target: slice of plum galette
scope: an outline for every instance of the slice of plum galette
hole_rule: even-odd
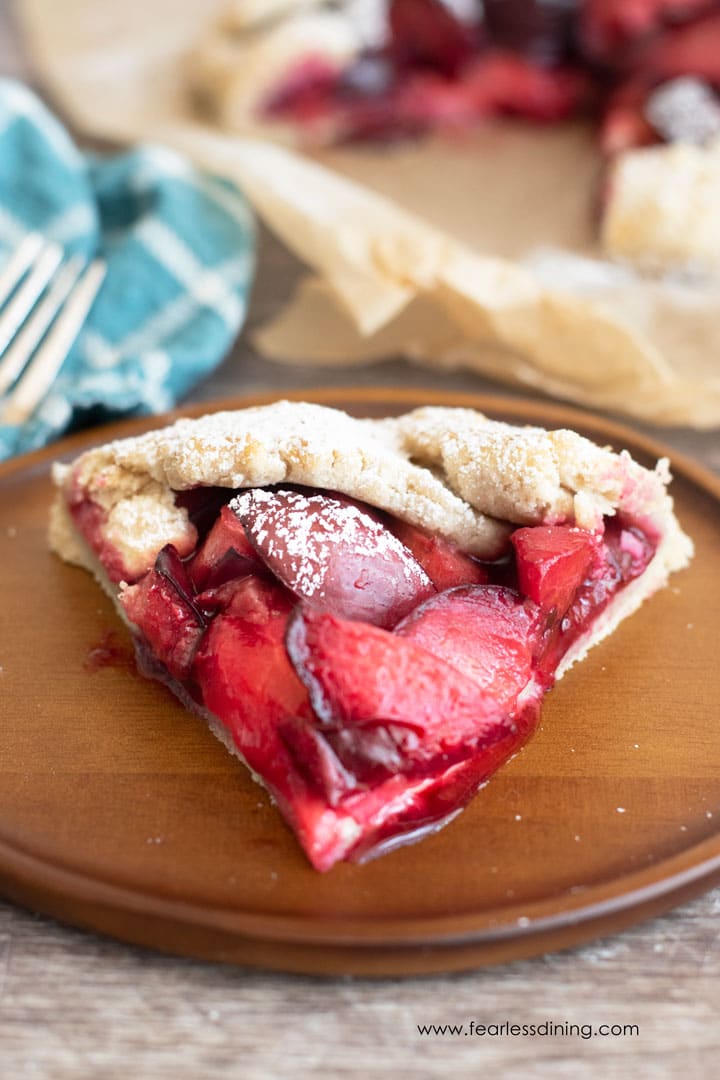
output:
[[[693,547],[674,515],[665,460],[649,471],[626,454],[599,447],[572,431],[510,426],[466,409],[424,408],[390,420],[359,420],[317,404],[283,403],[211,415],[89,450],[70,465],[56,466],[57,498],[52,510],[51,545],[62,557],[96,572],[133,632],[140,669],[170,686],[184,704],[200,714],[270,793],[314,866],[323,872],[341,859],[359,860],[417,839],[451,820],[495,770],[522,746],[537,724],[542,697],[565,671],[690,559]]]

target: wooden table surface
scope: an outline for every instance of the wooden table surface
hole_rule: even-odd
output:
[[[135,1077],[199,1080],[206,1077],[315,1079],[319,1073],[339,1080],[394,1076],[471,1078],[476,1077],[708,1077],[716,1074],[720,1032],[720,889],[614,938],[571,951],[461,975],[377,982],[350,978],[327,980],[265,973],[164,957],[60,926],[51,921],[0,903],[0,1076],[2,1080]],[[434,376],[399,362],[351,373],[273,367],[253,354],[245,334],[219,372],[195,392],[192,400],[209,400],[253,391],[367,382],[486,391],[494,388],[479,378],[461,375]],[[484,1036],[420,1035],[418,1024],[480,1023],[635,1024],[639,1035],[584,1038],[580,1035]],[[263,320],[289,290],[298,269],[277,243],[264,234],[250,325]],[[33,79],[10,21],[8,0],[0,0],[0,74]],[[720,436],[677,430],[659,433],[665,441],[720,472]]]

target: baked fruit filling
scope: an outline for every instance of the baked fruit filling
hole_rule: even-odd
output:
[[[374,47],[360,50],[346,65],[318,55],[308,42],[307,50],[269,93],[261,108],[266,119],[288,120],[302,127],[324,131],[329,120],[341,139],[376,139],[411,135],[438,126],[466,126],[491,116],[512,115],[543,121],[559,120],[579,110],[588,101],[589,81],[578,65],[569,62],[570,15],[566,5],[540,4],[523,5],[503,2],[487,2],[485,19],[464,19],[441,0],[394,0],[388,6],[385,39]]]
[[[188,513],[190,526],[179,545],[164,545],[150,570],[128,572],[120,552],[101,539],[103,510],[78,494],[70,509],[76,525],[113,578],[133,581],[120,591],[120,604],[133,629],[141,670],[167,683],[183,701],[210,718],[217,731],[267,787],[317,870],[328,870],[337,860],[365,858],[432,832],[458,813],[483,782],[523,745],[537,724],[541,700],[569,649],[590,633],[611,600],[647,568],[659,543],[650,526],[616,513],[593,531],[562,522],[514,528],[505,556],[493,562],[480,561],[449,541],[347,496],[324,490],[291,485],[240,490],[198,488],[175,496]]]
[[[578,660],[689,562],[694,549],[673,511],[668,464],[663,458],[652,469],[569,430],[510,425],[471,409],[426,406],[397,416],[363,420],[313,402],[280,402],[212,414],[94,447],[53,471],[57,491],[50,516],[50,544],[64,559],[92,571],[116,602],[134,634],[141,670],[167,684],[186,706],[198,712],[271,794],[316,869],[326,870],[341,859],[361,860],[434,831],[455,815],[498,767],[518,750],[536,727],[543,694]]]
[[[701,143],[720,134],[720,10],[713,0],[495,0],[464,6],[464,17],[442,0],[389,0],[384,38],[347,56],[326,55],[311,39],[260,104],[264,119],[289,121],[321,139],[375,139],[410,135],[438,127],[465,127],[494,116],[513,116],[535,121],[551,122],[582,114],[599,118],[601,149],[608,155],[636,146],[677,140]]]

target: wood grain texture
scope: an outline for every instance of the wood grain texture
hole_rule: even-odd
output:
[[[292,1075],[302,1080],[324,1075],[342,1080],[402,1075],[414,1078],[500,1076],[534,1078],[704,1078],[716,1072],[720,1025],[720,889],[665,916],[590,947],[468,974],[403,981],[331,980],[275,975],[167,958],[68,929],[8,905],[0,905],[0,1075],[8,1080],[150,1078],[181,1080],[212,1077],[266,1080]],[[255,357],[244,339],[219,372],[194,394],[196,401],[264,389],[357,383],[358,373],[276,368]],[[640,1027],[639,1037],[421,1037],[417,1024],[467,1023],[476,1022],[634,1023]],[[255,321],[268,314],[290,286],[297,270],[279,246],[263,236],[261,268],[253,306]],[[376,384],[441,385],[446,389],[484,391],[490,385],[469,375],[430,376],[398,362],[371,370],[366,378]],[[720,472],[720,441],[717,434],[665,431],[663,439]],[[9,0],[0,0],[0,74],[27,74],[8,16]]]
[[[696,466],[677,462],[674,494],[678,515],[697,545],[692,565],[615,632],[547,697],[539,730],[450,826],[435,836],[362,866],[343,865],[322,876],[310,868],[283,822],[244,770],[157,684],[137,678],[127,635],[91,576],[59,562],[46,547],[50,462],[76,454],[94,441],[121,438],[156,423],[146,418],[73,437],[31,458],[0,466],[0,589],[5,617],[16,630],[3,649],[6,760],[0,763],[0,893],[75,924],[172,953],[304,973],[390,975],[455,971],[577,944],[668,909],[720,880],[720,731],[714,722],[716,640],[720,635],[720,484],[711,473],[695,479]],[[313,392],[313,399],[360,416],[392,414],[432,403],[476,408],[504,421],[572,428],[603,442],[623,446],[647,465],[666,455],[663,445],[646,445],[631,431],[564,407],[473,395],[367,388]],[[113,663],[88,671],[88,656],[111,639]],[[269,400],[260,398],[223,399],[231,409]],[[43,582],[43,590],[27,590],[33,577]]]

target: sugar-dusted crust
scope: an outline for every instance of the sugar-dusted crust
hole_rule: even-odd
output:
[[[609,187],[610,195],[602,224],[602,244],[611,255],[662,268],[690,264],[716,271],[720,270],[720,201],[717,194],[720,181],[720,140],[716,139],[705,147],[684,143],[640,149],[621,154],[612,169]]]
[[[219,24],[229,32],[242,32],[261,26],[271,24],[279,20],[313,8],[321,7],[325,0],[227,0],[220,17]]]
[[[388,511],[403,519],[448,536],[473,553],[493,558],[504,548],[509,526],[467,503],[428,468],[417,465],[387,437],[383,424],[355,420],[344,413],[314,404],[279,402],[273,405],[210,415],[197,420],[181,420],[173,426],[135,438],[118,441],[86,453],[71,466],[55,471],[63,501],[80,494],[99,505],[107,517],[105,536],[121,553],[132,574],[151,564],[158,550],[170,541],[181,547],[189,525],[185,511],[174,506],[172,493],[206,485],[232,489],[291,483],[339,491]],[[52,541],[59,553],[73,560],[63,532],[53,526]]]
[[[51,515],[50,544],[61,556],[94,572],[105,587],[114,591],[94,554],[76,530],[67,504],[83,498],[102,508],[104,540],[120,551],[131,576],[149,567],[165,542],[190,550],[195,539],[186,512],[174,505],[174,493],[203,485],[232,489],[288,483],[339,491],[448,538],[480,557],[495,558],[503,551],[512,525],[571,521],[587,529],[598,529],[604,516],[620,513],[658,539],[656,553],[644,574],[624,588],[564,659],[560,674],[666,581],[669,574],[688,564],[693,545],[678,523],[667,488],[670,478],[667,460],[650,470],[636,463],[628,453],[601,448],[573,431],[512,426],[467,409],[424,408],[386,420],[357,420],[339,411],[313,404],[282,401],[271,405],[214,414],[90,450],[69,466],[56,466],[57,497]]]
[[[672,516],[672,504],[665,487],[669,481],[666,462],[662,461],[653,472],[637,464],[626,451],[617,453],[567,429],[550,430],[528,426],[522,427],[491,420],[474,410],[426,407],[387,422],[401,451],[420,464],[438,470],[449,487],[471,505],[489,515],[520,525],[569,521],[588,529],[597,529],[603,516],[621,509],[635,518],[649,517],[664,524],[668,513]]]
[[[605,515],[620,512],[642,525],[659,544],[646,572],[623,588],[564,657],[556,678],[665,581],[669,572],[687,563],[693,546],[679,528],[666,487],[670,477],[665,461],[651,472],[625,454],[598,447],[574,432],[521,428],[493,421],[472,410],[427,408],[387,420],[358,420],[318,405],[283,403],[178,422],[171,427],[90,450],[69,466],[56,466],[54,477],[59,490],[51,512],[51,544],[64,558],[88,568],[115,600],[121,617],[128,621],[121,602],[124,583],[112,583],[93,547],[102,552],[113,517],[126,528],[125,549],[151,561],[158,543],[174,541],[190,525],[174,502],[174,492],[198,485],[233,488],[288,482],[343,491],[483,551],[502,547],[514,522],[573,521],[595,529]],[[366,832],[349,804],[328,805],[323,814],[334,837],[332,853],[325,852],[321,834],[306,826],[292,799],[275,789],[275,798],[315,865],[322,868],[359,850]],[[231,726],[201,704],[155,660],[147,642],[136,633],[139,669],[166,682],[187,708],[201,716],[228,750],[248,765],[255,780],[265,787],[264,777],[252,769],[232,735]],[[420,834],[401,832],[409,798],[422,797],[423,786],[434,780],[420,777],[406,786],[390,789],[382,806],[382,820],[390,825],[389,838],[373,851],[377,854]],[[518,707],[538,703],[546,682],[531,678],[518,700]],[[148,537],[141,531],[133,538],[131,526],[153,517],[152,506],[158,509]],[[77,531],[71,507],[76,508],[90,543]],[[450,814],[433,828],[438,828],[459,810],[451,805]]]
[[[657,539],[656,553],[643,574],[623,588],[590,627],[567,651],[555,675],[559,677],[595,644],[607,636],[649,596],[666,584],[669,574],[686,566],[693,554],[693,543],[679,525],[667,487],[671,479],[667,459],[661,459],[652,471],[636,463],[627,451],[612,452],[569,430],[548,431],[534,427],[518,427],[491,420],[472,410],[423,408],[387,423],[397,444],[416,461],[437,469],[454,492],[486,512],[520,525],[572,521],[583,528],[597,529],[603,516],[621,513]]]
[[[235,1],[212,28],[186,60],[186,74],[192,91],[199,102],[216,117],[223,127],[245,133],[254,132],[262,127],[262,109],[290,72],[305,60],[322,59],[328,66],[342,68],[352,61],[362,47],[362,40],[355,25],[341,10],[322,7],[310,0],[290,2],[273,2],[264,13],[261,4]],[[291,128],[273,124],[273,133],[294,142],[295,134]]]

